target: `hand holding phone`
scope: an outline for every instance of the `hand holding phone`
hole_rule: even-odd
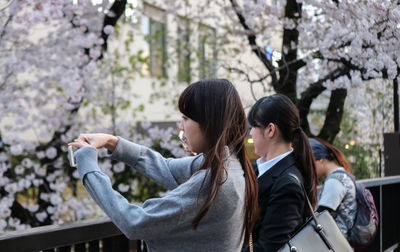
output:
[[[74,155],[74,151],[72,146],[68,146],[68,156],[69,162],[71,167],[76,167],[75,159]]]

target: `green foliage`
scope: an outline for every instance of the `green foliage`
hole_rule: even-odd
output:
[[[352,118],[349,112],[345,110],[342,121],[341,126],[341,131],[339,136],[335,138],[333,145],[340,149],[344,154],[351,165],[354,175],[359,179],[374,177],[378,176],[380,163],[380,156],[379,145],[373,144],[358,143],[354,140],[354,136],[358,134],[357,127],[357,121]]]

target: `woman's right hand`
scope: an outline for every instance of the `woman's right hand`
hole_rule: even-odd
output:
[[[109,134],[99,133],[92,133],[88,134],[80,134],[78,138],[79,141],[83,141],[88,143],[92,146],[99,149],[100,148],[105,148],[109,150],[111,152],[113,152],[118,141],[118,138],[114,136]]]

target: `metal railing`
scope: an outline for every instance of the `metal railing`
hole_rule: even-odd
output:
[[[400,176],[391,176],[382,178],[361,180],[357,181],[360,182],[371,191],[379,214],[379,227],[378,232],[373,242],[368,247],[363,250],[356,250],[356,252],[360,251],[367,252],[400,251],[397,246],[400,242]]]
[[[90,220],[61,225],[52,225],[28,229],[29,230],[10,232],[0,235],[0,252],[7,251],[25,252],[42,251],[48,252],[53,251],[68,252],[72,251],[77,252],[93,252],[97,251],[108,252],[129,252],[139,252],[146,251],[145,244],[141,241],[130,241],[119,231],[117,227],[106,218]],[[373,195],[380,219],[379,231],[373,242],[369,246],[363,250],[355,250],[366,252],[399,252],[400,236],[400,176],[394,176],[375,179],[358,180],[370,189]]]
[[[0,235],[0,252],[29,252],[33,251],[58,252],[68,252],[72,251],[77,252],[96,252],[100,251],[105,252],[145,252],[146,249],[143,241],[129,241],[113,223],[106,217],[60,225],[51,225],[33,228],[21,231],[8,232]]]

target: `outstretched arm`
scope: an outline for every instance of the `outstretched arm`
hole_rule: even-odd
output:
[[[76,158],[79,174],[87,190],[95,201],[117,226],[129,239],[157,239],[165,237],[178,231],[184,221],[182,216],[186,216],[197,213],[193,209],[198,209],[197,194],[200,183],[190,181],[182,185],[161,198],[157,198],[146,200],[141,206],[129,203],[123,196],[112,188],[111,182],[108,176],[101,172],[97,164],[97,157],[98,153],[96,149],[89,146],[81,149],[76,152]]]
[[[194,157],[174,158],[164,158],[161,154],[146,147],[126,140],[120,137],[119,136],[117,144],[111,155],[111,158],[125,163],[134,168],[143,174],[153,179],[164,186],[169,189],[173,189],[190,178],[191,175],[199,169],[203,161],[203,156],[199,155]]]
[[[68,145],[70,145],[81,148],[86,146],[90,146],[96,148],[107,148],[111,154],[111,158],[125,163],[161,184],[168,189],[173,189],[190,178],[191,175],[199,169],[203,161],[203,156],[199,155],[194,157],[178,158],[179,159],[168,158],[164,158],[161,154],[146,147],[131,142],[120,137],[116,137],[108,134],[97,133],[95,134],[82,134],[73,142]]]

